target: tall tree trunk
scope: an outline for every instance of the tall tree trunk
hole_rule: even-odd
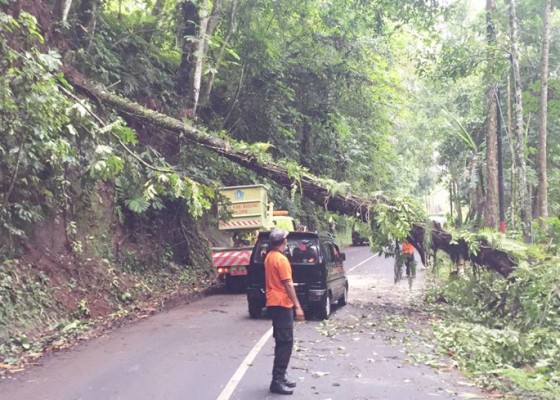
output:
[[[207,31],[208,37],[213,36],[222,16],[223,6],[223,0],[212,0],[212,10],[208,18]],[[208,40],[205,43],[207,50],[208,46]]]
[[[299,163],[303,166],[313,171],[314,169],[309,160],[309,156],[312,145],[312,125],[309,117],[303,114],[300,124],[300,135],[299,158]]]
[[[456,221],[456,226],[460,227],[463,223],[463,219],[462,208],[461,199],[459,195],[459,180],[455,178],[454,180],[453,178],[454,191],[454,195],[455,207],[457,216]]]
[[[64,22],[66,21],[72,4],[72,0],[56,0],[54,6],[53,12],[57,20],[60,21]]]
[[[508,142],[510,150],[511,162],[511,172],[510,179],[511,191],[510,222],[512,227],[516,227],[516,219],[519,201],[518,202],[519,194],[517,188],[517,171],[515,158],[514,141],[512,135],[512,125],[511,84],[511,74],[508,74],[507,79],[507,128],[506,133],[508,138]]]
[[[473,220],[476,214],[476,198],[475,193],[473,190],[469,190],[468,200],[469,208],[466,216],[464,221],[466,223]]]
[[[485,199],[484,187],[483,182],[482,169],[480,169],[479,174],[479,181],[476,187],[475,195],[476,203],[476,213],[474,223],[475,228],[482,228],[482,221],[484,213]]]
[[[214,67],[210,69],[209,77],[205,86],[202,92],[200,102],[202,105],[206,105],[208,103],[213,86],[215,78],[217,71],[221,64],[225,54],[225,51],[233,34],[237,28],[236,16],[237,4],[237,0],[233,0],[231,6],[229,16],[227,32],[223,40],[217,57],[214,63]],[[209,26],[210,31],[211,26]]]
[[[299,149],[298,160],[301,165],[313,171],[313,169],[309,161],[309,157],[312,141],[312,125],[311,118],[308,114],[308,106],[306,96],[306,90],[303,82],[300,81],[300,83],[297,87],[295,94],[295,98],[296,108],[300,115],[297,125],[297,129],[299,142]]]
[[[498,179],[497,156],[497,114],[496,91],[495,75],[494,71],[495,67],[495,55],[496,37],[494,29],[494,22],[495,4],[494,0],[487,0],[486,8],[487,26],[487,68],[486,79],[487,87],[486,94],[487,108],[486,131],[486,194],[484,206],[484,222],[485,226],[497,229],[499,220],[498,209]]]
[[[179,40],[181,44],[181,60],[177,74],[176,86],[178,93],[186,97],[191,93],[193,74],[196,62],[194,55],[197,47],[197,35],[200,24],[200,19],[198,7],[193,0],[186,0],[179,4],[181,15],[181,27]],[[186,107],[193,107],[192,101],[188,97],[182,101],[186,103]]]
[[[154,35],[157,31],[160,18],[165,8],[166,0],[157,0],[152,8],[150,13],[153,18],[146,26],[145,32],[142,35],[147,42],[151,42]]]
[[[84,49],[88,49],[94,37],[98,14],[101,4],[101,0],[81,0],[77,9],[77,16],[78,20],[76,28],[76,34],[79,47]]]
[[[453,221],[454,219],[453,214],[454,216],[454,205],[453,207],[454,202],[454,198],[453,181],[453,175],[449,184],[448,190],[449,188],[449,210],[450,220]]]
[[[536,217],[548,218],[548,195],[547,172],[547,132],[548,80],[549,58],[549,53],[551,34],[551,28],[550,17],[552,5],[552,0],[545,0],[543,20],[543,26],[541,54],[541,86],[539,110],[539,128],[537,169],[538,181],[537,198]]]
[[[213,35],[219,22],[222,10],[223,0],[214,0],[211,13],[209,13],[209,0],[201,0],[198,5],[196,13],[196,23],[195,25],[194,10],[190,6],[184,16],[185,28],[191,21],[194,26],[190,26],[187,38],[187,42],[192,42],[186,48],[183,44],[183,56],[182,63],[185,68],[184,73],[182,85],[188,81],[188,89],[185,90],[188,96],[187,103],[191,108],[190,113],[194,118],[198,106],[201,92],[203,70],[209,47],[209,37]],[[189,60],[190,65],[186,65]],[[188,60],[185,59],[186,55]]]
[[[518,174],[520,206],[520,215],[522,224],[523,238],[526,243],[529,243],[531,239],[531,203],[528,194],[526,175],[526,162],[525,158],[526,150],[526,146],[523,129],[523,118],[522,95],[521,79],[518,56],[517,42],[517,21],[515,4],[515,0],[509,0],[509,7],[510,30],[511,52],[511,60],[514,82],[514,95],[515,121],[514,125],[515,151],[516,163],[518,167]]]
[[[192,91],[191,98],[192,96],[193,111],[193,115],[196,115],[196,111],[200,94],[200,90],[202,78],[202,73],[207,50],[207,31],[209,20],[208,8],[209,6],[208,0],[202,0],[199,11],[200,19],[200,23],[197,41],[197,47],[194,56],[196,60],[193,78]]]

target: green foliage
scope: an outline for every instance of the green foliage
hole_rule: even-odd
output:
[[[522,261],[509,282],[491,272],[480,272],[476,277],[469,272],[465,277],[454,277],[440,287],[432,289],[429,298],[444,302],[447,316],[444,321],[434,325],[434,330],[445,352],[452,354],[460,366],[489,385],[497,384],[491,377],[496,374],[508,379],[524,390],[534,392],[546,398],[556,398],[560,392],[560,334],[557,329],[560,324],[560,259],[554,258],[541,260],[531,264]]]
[[[263,0],[254,0],[241,4],[236,16],[241,23],[230,44],[244,63],[224,66],[218,73],[212,100],[218,107],[212,107],[213,123],[220,121],[234,138],[249,142],[270,142],[272,153],[277,159],[286,158],[296,162],[316,175],[337,181],[352,181],[356,192],[395,188],[399,171],[388,167],[391,163],[412,166],[415,161],[407,155],[396,161],[397,151],[391,141],[395,135],[404,137],[409,133],[407,129],[391,129],[392,107],[401,105],[406,97],[397,76],[388,71],[399,61],[394,54],[401,45],[382,38],[383,22],[375,18],[389,6],[384,2],[336,1],[328,3],[313,1],[284,1],[280,3]],[[409,147],[409,152],[416,152],[416,147]]]
[[[560,219],[556,217],[550,217],[552,218],[542,219],[533,223],[532,230],[535,242],[541,245],[546,253],[554,255],[560,255]]]
[[[7,56],[0,59],[1,78],[0,118],[2,122],[0,152],[0,187],[3,194],[0,204],[0,252],[14,252],[16,239],[25,237],[32,224],[45,218],[56,209],[62,209],[68,221],[73,221],[70,211],[77,208],[81,194],[92,190],[99,180],[115,182],[120,201],[132,211],[141,213],[147,211],[149,206],[159,210],[166,198],[184,200],[193,215],[199,216],[210,207],[212,192],[185,175],[173,169],[161,154],[150,148],[139,154],[135,153],[139,144],[135,133],[119,117],[105,125],[100,118],[94,115],[89,104],[76,98],[70,91],[67,82],[56,71],[60,65],[60,58],[55,52],[42,53],[37,46],[42,42],[34,18],[22,11],[17,21],[4,14],[0,14],[0,51]],[[74,237],[77,232],[74,227],[68,245],[78,253],[82,252],[82,243]],[[11,47],[17,40],[25,44],[25,49]],[[79,185],[78,191],[70,188]]]
[[[478,153],[478,146],[470,134],[466,129],[456,117],[445,110],[443,110],[444,115],[451,121],[451,124],[456,128],[453,131],[467,146],[472,152]]]
[[[350,193],[351,185],[347,182],[338,182],[334,180],[330,179],[322,179],[318,182],[328,190],[330,196],[345,196]]]
[[[52,321],[53,310],[55,303],[51,291],[47,289],[48,279],[44,273],[36,276],[29,271],[29,266],[22,266],[15,262],[5,261],[0,269],[0,297],[2,301],[0,309],[0,345],[11,338],[23,334],[30,325],[44,327]]]
[[[118,119],[116,121],[100,129],[100,133],[116,138],[119,146],[115,148],[105,145],[98,145],[95,150],[94,157],[90,170],[92,177],[105,180],[114,179],[117,188],[118,200],[122,200],[128,209],[136,213],[144,213],[151,207],[157,210],[163,208],[163,198],[182,199],[188,206],[188,210],[193,216],[198,217],[210,207],[210,200],[214,195],[210,188],[201,186],[197,182],[185,175],[176,171],[172,166],[168,164],[164,156],[149,146],[141,155],[136,153],[127,145],[133,145],[138,143],[135,133],[125,125],[122,120]],[[125,165],[129,168],[124,170]]]
[[[423,220],[423,210],[413,199],[405,197],[394,198],[392,204],[380,202],[375,203],[371,211],[370,225],[371,227],[373,240],[371,248],[375,251],[383,252],[389,255],[395,253],[395,242],[401,242],[405,240],[411,231],[413,222]]]
[[[169,47],[168,40],[175,41],[174,33],[169,29],[155,29],[158,23],[167,23],[164,19],[160,21],[154,21],[154,16],[138,11],[130,14],[105,13],[103,18],[99,18],[92,44],[86,49],[79,49],[76,56],[82,70],[91,76],[95,76],[99,81],[108,85],[112,85],[118,82],[117,88],[126,96],[140,98],[144,101],[157,98],[160,104],[172,103],[176,102],[176,96],[173,89],[173,75],[180,59],[180,55],[176,49]]]
[[[450,244],[454,245],[461,244],[466,245],[468,253],[475,256],[480,252],[482,246],[494,248],[506,252],[511,259],[517,264],[532,259],[539,259],[543,258],[543,254],[541,250],[534,246],[529,246],[502,234],[491,228],[484,228],[475,232],[465,229],[449,229],[448,231],[452,237]]]
[[[295,196],[298,191],[298,189],[301,194],[303,191],[301,187],[301,176],[309,171],[306,168],[294,162],[291,162],[287,160],[283,160],[282,164],[286,169],[288,176],[292,181],[291,190],[290,190],[292,202],[295,198]]]
[[[128,208],[131,211],[139,214],[144,212],[149,208],[150,204],[144,197],[138,197],[140,198],[125,199],[125,204]]]
[[[434,325],[434,332],[448,353],[453,355],[460,367],[473,372],[475,377],[489,385],[496,387],[499,383],[490,379],[490,375],[483,376],[486,373],[497,374],[510,379],[521,388],[529,392],[522,398],[529,398],[531,392],[540,398],[556,399],[560,393],[558,385],[559,377],[557,360],[559,355],[560,337],[557,331],[551,330],[534,330],[527,334],[521,334],[517,331],[510,329],[493,329],[478,325],[474,325],[467,323],[456,322],[452,324],[442,324]]]
[[[60,64],[59,56],[55,52],[41,53],[37,47],[42,41],[34,18],[23,11],[17,20],[0,12],[0,53],[4,55],[0,59],[0,119],[1,123],[0,160],[0,191],[3,195],[0,201],[0,252],[13,249],[14,239],[25,237],[25,232],[29,224],[43,219],[51,206],[65,202],[67,182],[64,176],[66,169],[77,164],[77,158],[75,129],[69,124],[70,102],[58,91],[56,71]],[[16,39],[25,44],[23,48],[11,48]]]
[[[466,243],[468,249],[468,253],[473,255],[477,255],[480,249],[480,238],[479,233],[463,230],[452,234],[452,239],[450,244],[458,244],[460,240]]]
[[[343,248],[352,244],[352,231],[354,224],[353,218],[345,215],[341,215],[333,213],[327,212],[325,216],[325,220],[330,221],[328,230],[335,238],[338,245]],[[331,231],[333,225],[334,227],[334,231]]]
[[[222,18],[209,42],[202,85],[215,76],[213,92],[194,120],[220,132],[231,148],[265,163],[279,158],[293,183],[291,194],[270,184],[271,198],[313,224],[316,229],[326,228],[330,216],[336,223],[336,235],[342,245],[350,237],[352,220],[312,208],[298,197],[302,177],[309,172],[318,176],[331,195],[379,191],[399,195],[392,203],[380,202],[371,210],[372,249],[390,254],[399,252],[394,246],[409,235],[412,222],[423,220],[421,209],[404,193],[424,197],[442,170],[431,168],[437,156],[459,205],[474,205],[483,180],[485,110],[483,70],[486,55],[484,15],[471,20],[465,1],[454,1],[445,11],[434,2],[338,0],[250,0],[239,3],[229,22]],[[76,99],[58,71],[62,57],[44,48],[39,26],[31,16],[22,11],[17,20],[0,12],[0,255],[10,252],[34,225],[62,210],[68,244],[76,256],[89,252],[112,259],[111,221],[103,221],[104,228],[91,227],[85,211],[95,200],[99,187],[116,190],[113,207],[123,223],[137,234],[136,223],[151,233],[167,210],[179,221],[194,267],[207,264],[207,244],[188,235],[197,226],[182,227],[183,219],[202,216],[210,207],[215,184],[263,183],[261,178],[182,139],[139,124],[132,129],[106,109],[102,118],[92,115],[99,109]],[[469,367],[496,369],[539,390],[549,391],[548,382],[557,382],[557,366],[558,277],[557,255],[560,222],[553,218],[536,231],[535,239],[546,248],[523,247],[491,231],[454,233],[455,242],[465,243],[473,255],[487,244],[506,250],[521,264],[512,283],[487,273],[452,280],[436,294],[470,323],[448,332]],[[176,2],[166,2],[159,16],[149,14],[153,2],[104,2],[90,46],[66,52],[63,60],[74,63],[90,79],[170,115],[180,115],[188,82],[177,81],[176,74],[182,60],[192,60],[196,54],[181,54],[182,44],[194,41],[194,36],[180,37],[181,21]],[[177,265],[168,246],[151,257],[142,258],[140,250],[123,253],[124,271],[114,270],[109,276],[113,299],[123,307],[157,286],[170,288],[178,282],[191,288],[205,277],[197,268]],[[536,2],[520,2],[524,103],[531,114],[538,104],[537,40],[540,24]],[[554,166],[560,162],[559,127],[549,124],[551,211],[558,210],[560,175]],[[26,281],[21,287],[2,276],[14,289],[18,301],[6,302],[8,313],[25,304],[44,312],[44,306],[26,300],[29,290],[42,297],[42,291]],[[550,121],[559,116],[558,80],[550,81]],[[496,19],[498,50],[506,47],[506,17]],[[29,350],[33,345],[28,337],[18,332],[6,342]],[[503,72],[499,85],[505,87],[507,54],[496,52],[497,71]],[[82,324],[68,319],[56,328],[65,333],[81,331]],[[88,317],[92,303],[81,297],[76,303],[78,317]],[[536,124],[526,117],[528,146],[535,148]],[[552,41],[551,61],[558,53],[558,41]],[[139,280],[136,288],[125,287],[129,277]],[[163,268],[160,276],[147,273],[154,266]],[[80,230],[95,230],[85,238],[80,236]],[[506,147],[506,166],[511,157]]]

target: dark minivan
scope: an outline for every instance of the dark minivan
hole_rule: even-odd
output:
[[[294,284],[299,301],[306,313],[311,313],[322,319],[328,319],[331,312],[331,304],[336,301],[341,307],[347,303],[348,295],[348,284],[343,265],[345,254],[340,252],[339,247],[334,243],[333,239],[310,232],[290,232],[287,238],[288,242],[285,252],[292,266],[292,272]],[[261,232],[253,249],[247,275],[247,294],[249,313],[252,318],[259,318],[266,303],[264,261],[269,248],[268,232]]]

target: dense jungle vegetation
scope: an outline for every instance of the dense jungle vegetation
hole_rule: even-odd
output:
[[[14,369],[48,349],[62,347],[75,336],[135,313],[148,313],[180,298],[209,290],[215,282],[209,256],[211,246],[218,243],[216,195],[219,186],[265,184],[274,203],[314,230],[323,230],[334,221],[340,243],[347,244],[355,224],[372,239],[372,250],[393,254],[394,243],[409,238],[430,264],[434,280],[426,301],[443,317],[434,327],[442,351],[453,356],[460,368],[483,384],[525,398],[560,398],[560,173],[560,40],[559,2],[548,0],[469,1],[349,0],[0,0],[0,370]],[[429,213],[447,213],[444,229],[425,220]],[[361,205],[358,215],[339,205],[351,197]],[[434,191],[444,188],[446,201],[433,204]],[[323,205],[317,198],[318,187],[327,190]]]

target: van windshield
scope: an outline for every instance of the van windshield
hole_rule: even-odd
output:
[[[314,264],[318,262],[319,248],[318,239],[310,238],[288,238],[288,243],[284,253],[292,264]],[[254,254],[254,262],[263,262],[269,249],[269,244],[268,240],[261,240],[256,244],[257,250]]]

